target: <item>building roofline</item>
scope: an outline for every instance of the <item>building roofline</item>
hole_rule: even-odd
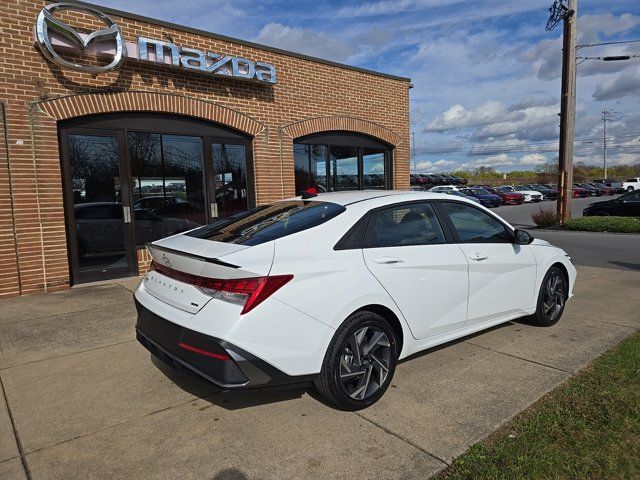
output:
[[[65,3],[69,3],[83,5],[97,9],[105,13],[148,23],[150,23],[207,37],[214,39],[237,44],[279,54],[340,68],[359,72],[410,83],[411,79],[407,77],[403,77],[345,64],[269,46],[264,45],[228,36],[217,34],[207,31],[137,14],[78,0],[62,0]],[[50,3],[61,0],[47,0]]]

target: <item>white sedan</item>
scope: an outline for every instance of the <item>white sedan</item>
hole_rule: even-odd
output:
[[[153,259],[152,268],[136,292],[137,339],[157,357],[175,367],[186,370],[225,389],[258,387],[288,383],[311,382],[327,401],[340,408],[354,410],[369,406],[381,397],[390,384],[398,361],[415,353],[520,317],[529,316],[530,322],[547,327],[558,322],[574,285],[577,272],[564,251],[513,227],[487,209],[463,198],[426,192],[364,191],[331,193],[279,201],[191,231],[154,242],[148,247]]]
[[[539,202],[543,200],[543,196],[540,192],[527,189],[523,187],[518,186],[514,187],[508,186],[504,186],[502,187],[498,187],[496,190],[500,192],[513,193],[519,193],[524,195],[524,203],[533,202]]]

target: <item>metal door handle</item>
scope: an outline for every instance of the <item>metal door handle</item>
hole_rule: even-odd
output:
[[[123,206],[123,219],[125,224],[127,224],[131,223],[131,218],[130,207],[128,206]]]
[[[211,214],[212,218],[217,218],[218,216],[218,207],[217,202],[213,202],[212,204],[211,202]]]
[[[380,257],[378,258],[373,259],[374,262],[380,264],[392,264],[404,262],[400,259],[395,257]]]
[[[475,254],[469,257],[471,260],[480,261],[487,260],[489,257],[478,252],[475,253]]]

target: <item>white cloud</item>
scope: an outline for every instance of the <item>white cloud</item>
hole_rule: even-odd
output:
[[[636,96],[640,95],[640,66],[635,66],[622,72],[617,78],[608,80],[598,85],[592,95],[594,100],[599,101],[611,100],[629,96]]]
[[[457,104],[452,106],[444,112],[427,126],[425,130],[435,132],[461,129],[486,125],[496,122],[500,122],[516,120],[522,118],[521,112],[509,111],[503,103],[495,100],[490,100],[475,109],[471,110],[466,109],[463,105]]]
[[[435,172],[450,171],[459,166],[459,163],[455,161],[442,159],[435,161],[421,161],[416,164],[416,173],[428,173]]]
[[[287,26],[280,23],[270,22],[261,29],[256,39],[256,42],[309,55],[328,59],[336,61],[345,61],[352,55],[356,53],[357,49],[352,45],[336,37],[331,36],[309,29]]]
[[[465,169],[471,169],[479,167],[489,167],[497,169],[504,169],[504,167],[510,167],[514,168],[523,167],[530,167],[544,164],[548,162],[547,156],[540,154],[526,154],[519,157],[510,155],[505,153],[502,154],[485,157],[461,164],[461,167]]]
[[[335,14],[339,17],[346,17],[350,18],[355,17],[371,16],[395,14],[448,5],[457,3],[461,3],[462,0],[380,0],[382,1],[370,2],[355,6],[346,6],[339,9]]]

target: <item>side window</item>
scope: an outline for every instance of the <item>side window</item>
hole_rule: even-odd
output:
[[[446,242],[445,236],[432,207],[429,203],[416,203],[396,206],[373,212],[369,220],[363,248],[406,246],[441,244]]]
[[[460,239],[461,243],[511,243],[512,238],[504,225],[500,222],[481,210],[475,208],[461,203],[445,202],[440,204],[450,219]]]

